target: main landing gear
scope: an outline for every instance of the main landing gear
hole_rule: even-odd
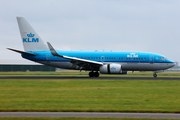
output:
[[[90,72],[89,73],[89,77],[99,77],[99,73],[97,72],[92,72],[94,71]]]
[[[155,74],[154,72],[153,77],[156,78],[157,76],[156,72]]]

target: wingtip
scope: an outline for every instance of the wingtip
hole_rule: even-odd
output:
[[[11,48],[7,48],[5,49],[11,50]]]

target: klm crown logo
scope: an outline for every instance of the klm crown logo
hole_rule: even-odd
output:
[[[112,67],[111,70],[116,70],[116,68],[114,67]]]
[[[29,38],[23,38],[23,42],[28,42],[29,43],[34,42],[36,42],[34,43],[39,42],[39,38],[34,38],[35,34],[29,33],[31,34],[27,34],[27,37]]]
[[[34,37],[36,35],[31,33],[26,35],[29,37]]]

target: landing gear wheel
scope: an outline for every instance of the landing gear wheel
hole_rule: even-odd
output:
[[[89,72],[89,77],[99,77],[99,72],[95,72],[91,71],[93,72]]]
[[[99,77],[99,73],[97,72],[95,72],[94,75],[94,77]]]
[[[93,72],[89,72],[89,77],[93,77],[94,75],[94,73]]]
[[[155,73],[153,75],[155,79],[157,76],[157,74]]]

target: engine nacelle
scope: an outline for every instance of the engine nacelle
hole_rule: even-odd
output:
[[[100,70],[100,73],[105,74],[125,74],[129,73],[126,71],[122,71],[121,66],[120,64],[109,64],[101,66],[99,70]]]

